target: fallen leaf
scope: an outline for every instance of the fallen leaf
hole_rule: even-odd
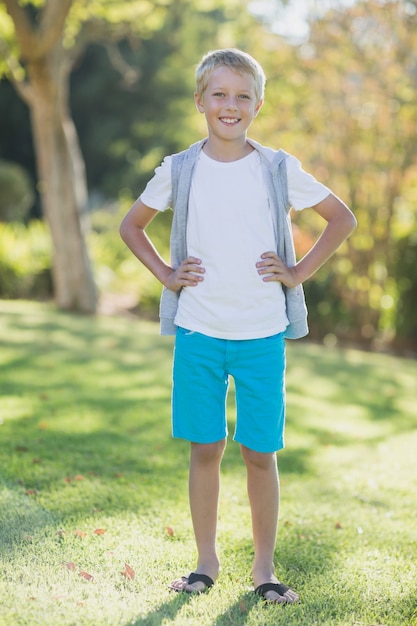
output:
[[[73,571],[77,570],[76,569],[76,566],[74,562],[65,562],[61,565],[67,569]]]
[[[79,481],[80,481],[84,480],[84,476],[80,474],[78,476],[77,474],[74,478],[74,480]]]
[[[67,595],[63,594],[59,594],[52,596],[52,599],[56,601],[56,602],[60,602],[64,601],[67,597]]]
[[[59,529],[61,530],[58,530],[56,534],[59,536],[57,537],[63,538],[66,533],[67,532],[63,529]]]
[[[86,536],[86,532],[77,529],[77,530],[74,531],[74,535],[79,536],[77,537],[82,537]]]
[[[73,481],[72,480],[71,476],[67,476],[65,479],[65,482],[69,483]]]
[[[45,422],[43,421],[39,423],[38,427],[40,430],[44,430],[48,428],[48,424]]]
[[[335,527],[337,529],[342,529],[342,525],[341,522],[337,521],[339,522],[336,522]]]
[[[121,572],[121,574],[130,580],[133,580],[135,577],[135,572],[132,567],[125,563],[125,570]]]
[[[32,461],[33,464],[39,464],[43,461],[40,458],[36,457],[37,458],[33,458]]]
[[[174,536],[174,531],[172,527],[167,526],[166,528],[165,526],[165,529],[166,533],[170,536]]]
[[[247,606],[244,600],[241,600],[239,603],[240,612],[243,614],[245,614],[249,611],[247,611]]]
[[[106,530],[101,528],[98,528],[94,530],[94,534],[98,535],[102,535],[105,534]]]
[[[18,452],[26,452],[30,449],[27,446],[19,445],[14,449]]]
[[[79,571],[79,575],[84,578],[84,579],[88,581],[92,581],[94,580],[94,576],[84,571],[81,571],[80,573]]]
[[[25,495],[37,495],[37,493],[38,493],[36,489],[28,489],[25,491]]]

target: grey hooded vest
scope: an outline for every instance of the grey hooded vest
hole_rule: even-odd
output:
[[[289,216],[290,205],[288,197],[287,175],[285,162],[288,154],[282,150],[277,150],[271,162],[267,155],[264,148],[254,140],[247,140],[260,154],[265,182],[270,204],[275,209],[273,214],[278,256],[291,268],[296,262],[292,233]],[[176,269],[188,255],[187,251],[186,232],[189,196],[193,171],[199,152],[207,139],[205,139],[192,145],[186,150],[172,156],[172,200],[173,218],[170,243],[171,266]],[[307,313],[303,289],[301,284],[294,288],[287,288],[283,285],[286,301],[286,312],[289,322],[285,332],[285,337],[291,339],[300,338],[308,334]],[[162,293],[160,304],[161,335],[171,335],[176,333],[176,327],[174,321],[178,305],[179,292],[174,292],[164,287]]]

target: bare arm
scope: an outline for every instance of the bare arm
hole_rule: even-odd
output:
[[[175,269],[166,263],[154,246],[145,231],[146,228],[159,212],[144,204],[139,198],[132,206],[122,221],[120,228],[120,236],[133,253],[152,273],[157,279],[169,289],[177,291],[186,286],[196,286],[203,278],[204,270],[201,266],[201,260],[193,257],[189,257],[183,261],[179,267]]]
[[[356,227],[356,219],[350,210],[342,201],[332,194],[312,208],[328,222],[318,240],[305,256],[292,268],[288,268],[275,252],[266,252],[261,255],[262,261],[257,263],[258,272],[263,278],[264,282],[279,281],[288,287],[293,287],[303,282],[314,274],[333,254]]]

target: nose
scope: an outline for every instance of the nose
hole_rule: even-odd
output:
[[[228,100],[226,107],[229,110],[236,110],[238,107],[237,102],[235,97],[231,96]]]

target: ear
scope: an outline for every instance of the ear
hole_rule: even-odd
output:
[[[255,118],[258,114],[263,105],[263,100],[261,99],[256,106],[254,112],[254,116]]]
[[[200,113],[204,113],[204,105],[202,96],[201,96],[196,92],[194,93],[194,97],[195,103],[197,108]]]

